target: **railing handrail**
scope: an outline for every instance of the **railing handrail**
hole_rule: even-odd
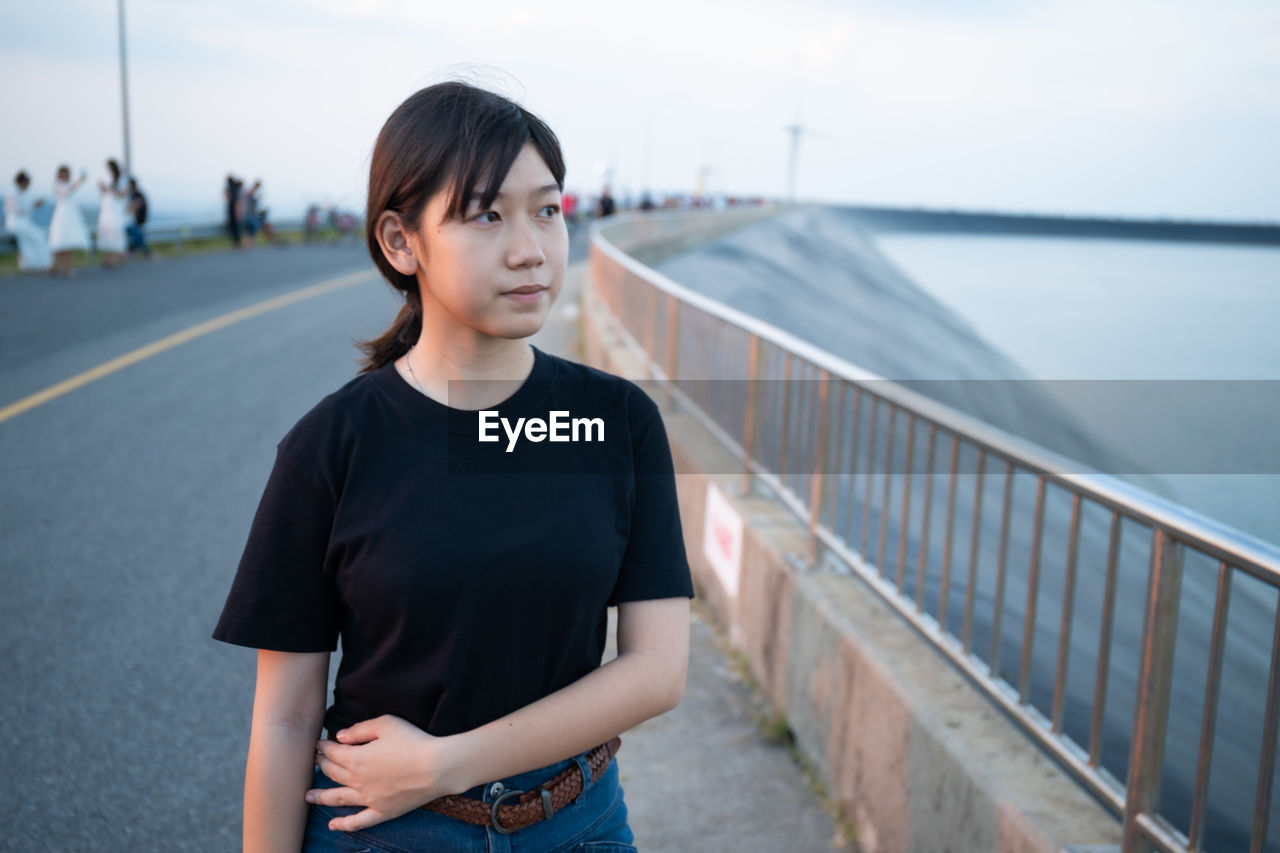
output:
[[[609,241],[606,231],[648,218],[675,220],[711,215],[703,212],[660,211],[641,214],[622,214],[592,223],[591,242],[612,260],[672,296],[797,355],[836,376],[858,384],[878,383],[874,393],[906,410],[912,410],[1000,456],[1015,461],[1021,467],[1085,494],[1091,499],[1141,522],[1166,528],[1181,541],[1237,565],[1270,584],[1280,586],[1280,547],[1234,528],[1112,476],[1096,472],[1078,472],[1081,464],[909,389],[816,346],[774,325],[696,292],[640,262]]]

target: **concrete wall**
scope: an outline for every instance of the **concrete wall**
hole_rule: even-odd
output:
[[[818,770],[846,815],[855,823],[863,851],[1000,851],[1119,850],[1120,823],[1095,802],[867,587],[851,575],[806,569],[795,557],[805,551],[806,530],[782,505],[765,495],[740,494],[742,477],[703,473],[735,470],[731,458],[687,415],[669,409],[666,421],[678,472],[678,485],[686,544],[699,597],[709,605],[737,648],[746,654],[755,677],[776,709],[786,714],[799,748]],[[708,484],[715,482],[745,521],[739,592],[730,597],[703,555],[703,528]],[[621,375],[642,379],[644,364],[625,344],[606,307],[593,294],[590,280],[583,298],[583,353],[589,363]]]

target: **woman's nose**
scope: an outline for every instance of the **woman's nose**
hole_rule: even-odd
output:
[[[512,231],[512,241],[508,249],[508,264],[513,268],[537,267],[547,261],[538,235],[530,222],[515,225]]]

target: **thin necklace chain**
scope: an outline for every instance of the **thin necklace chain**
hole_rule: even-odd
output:
[[[416,344],[411,346],[405,357],[406,365],[409,372],[410,376],[420,392],[425,396],[429,396],[421,384],[417,379],[412,366],[411,355]]]
[[[406,367],[414,384],[423,395],[430,397],[417,379],[412,366],[411,356],[416,344],[413,344],[405,356]]]

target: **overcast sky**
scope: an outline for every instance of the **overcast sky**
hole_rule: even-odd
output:
[[[129,0],[127,11],[132,157],[155,212],[215,212],[226,172],[264,179],[268,199],[282,215],[311,202],[361,207],[371,145],[384,119],[412,90],[463,71],[515,97],[546,118],[565,144],[569,187],[590,194],[611,174],[615,191],[692,191],[702,179],[711,192],[780,196],[785,193],[789,139],[783,128],[797,120],[814,132],[801,142],[797,191],[805,199],[973,209],[1280,221],[1280,4],[1274,0],[735,0],[731,2],[428,2],[413,0]],[[116,8],[114,0],[6,1],[0,11],[0,171],[32,171],[38,191],[47,192],[59,161],[101,176],[105,157],[122,153]]]

